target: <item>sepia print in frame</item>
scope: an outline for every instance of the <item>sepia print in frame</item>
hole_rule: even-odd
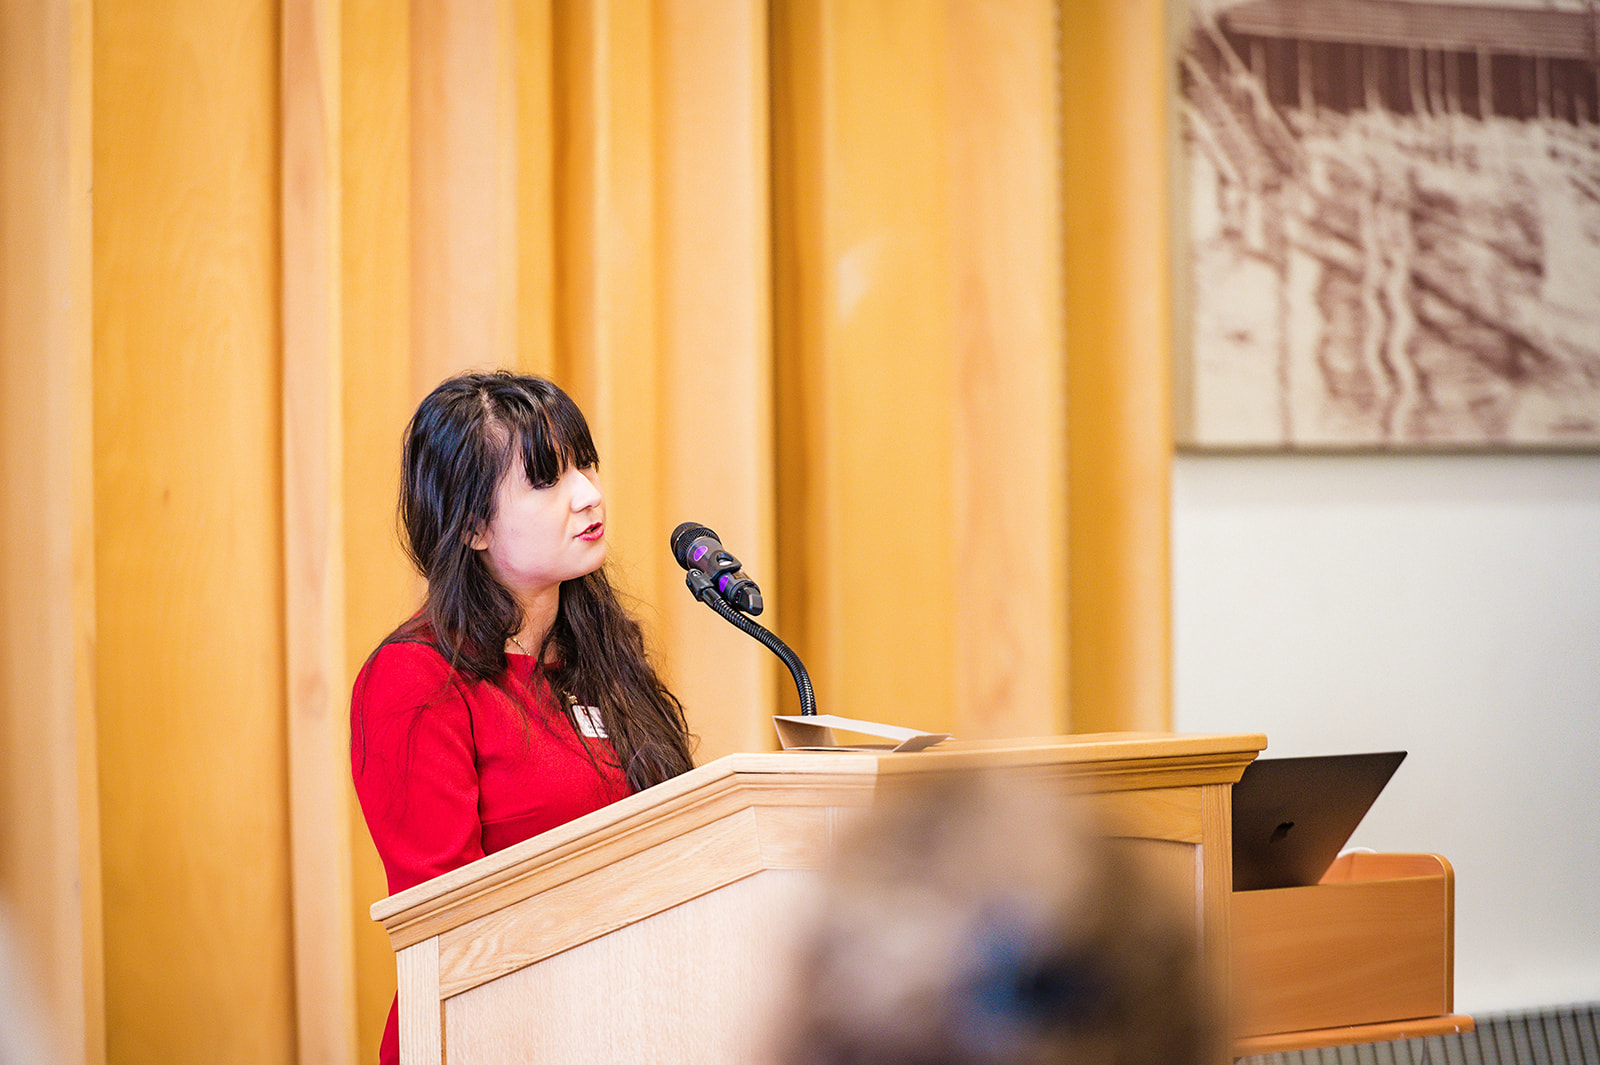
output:
[[[1510,448],[1568,449],[1600,447],[1600,0],[1175,0],[1178,353],[1178,444],[1185,448],[1286,450]]]

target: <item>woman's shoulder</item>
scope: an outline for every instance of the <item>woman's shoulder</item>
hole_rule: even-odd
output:
[[[389,638],[375,650],[369,660],[368,667],[420,669],[438,672],[449,672],[449,664],[440,650],[432,641],[422,637],[402,637]]]
[[[354,694],[357,701],[415,694],[436,698],[450,688],[453,673],[448,662],[434,645],[422,640],[402,638],[386,641],[370,656],[357,677]]]
[[[381,662],[390,665],[436,666],[441,669],[448,669],[448,664],[438,647],[431,641],[421,637],[397,637],[388,639],[375,650],[371,658],[374,663]]]

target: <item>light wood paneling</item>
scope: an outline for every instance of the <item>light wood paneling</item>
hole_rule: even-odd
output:
[[[443,1010],[435,1008],[404,1013],[400,1016],[399,1041],[406,1049],[407,1063],[425,1063],[429,1065],[443,1065],[443,1055],[437,1052],[442,1045],[441,1032]],[[439,957],[436,944],[421,946],[397,959],[399,979],[408,986],[439,987]]]
[[[628,1027],[603,1020],[619,1001],[635,1016],[672,1018],[651,1044],[652,1060],[681,1063],[762,1061],[751,1052],[766,1029],[754,990],[772,980],[771,959],[779,958],[794,932],[792,918],[808,900],[802,873],[770,871],[726,887],[714,897],[695,898],[659,915],[648,927],[633,925],[499,980],[448,999],[442,1006],[452,1059],[491,1065],[537,1061],[545,1065],[594,1062],[598,1057],[634,1061],[626,1044]],[[697,975],[663,980],[659,962],[640,959],[670,959],[677,972]],[[750,946],[735,953],[724,949],[729,942]],[[592,992],[596,985],[609,990],[603,999]]]
[[[1166,728],[1170,723],[1170,592],[1169,525],[1172,436],[1170,405],[1170,300],[1167,163],[1168,59],[1163,0],[1087,0],[1062,4],[1063,136],[1068,355],[1070,624],[1072,728],[1082,731]]]
[[[953,720],[956,561],[952,536],[955,386],[949,188],[947,25],[940,5],[871,6],[823,0],[775,4],[774,103],[777,213],[780,463],[779,546],[783,586],[804,589],[790,622],[791,642],[810,665],[825,712],[945,729]]]
[[[1057,17],[1052,0],[1008,0],[1002,3],[950,4],[951,160],[955,334],[954,516],[955,610],[954,728],[962,735],[1014,736],[1065,731],[1072,721],[1067,691],[1067,454],[1067,407],[1062,258]]]
[[[341,40],[342,154],[341,194],[343,403],[342,407],[345,672],[351,679],[378,641],[418,605],[420,584],[403,555],[397,534],[396,509],[401,431],[421,395],[411,373],[410,78],[411,27],[408,6],[384,0],[344,0]],[[348,798],[352,893],[346,905],[354,923],[359,1062],[373,1059],[396,987],[394,953],[367,913],[372,900],[388,893],[384,874],[351,790]],[[340,773],[348,787],[348,768]]]
[[[95,666],[100,774],[108,1058],[118,1063],[286,1062],[295,1056],[286,781],[278,271],[278,30],[275,4],[107,2],[94,4],[94,351],[97,644]]]
[[[34,996],[32,1003],[9,1002],[5,1022],[19,1051],[33,1037],[42,1061],[104,1062],[98,800],[92,662],[94,639],[94,536],[90,319],[90,65],[88,4],[5,2],[0,4],[0,404],[0,797],[0,918],[6,947],[16,951],[0,961]]]
[[[512,0],[421,0],[411,4],[411,127],[412,380],[420,396],[445,377],[468,368],[489,369],[515,362],[517,283],[516,128]]]
[[[775,745],[770,716],[798,706],[774,656],[692,598],[667,548],[670,531],[689,519],[712,527],[760,585],[768,608],[757,620],[782,634],[789,590],[779,586],[774,527],[774,471],[766,4],[760,0],[675,0],[657,5],[658,169],[661,418],[656,430],[662,462],[655,522],[642,542],[653,567],[650,603],[673,684],[700,738],[699,760]]]
[[[1048,0],[873,6],[838,0],[415,0],[290,0],[219,7],[190,0],[0,0],[3,245],[4,681],[6,884],[38,915],[68,1040],[121,1061],[276,1060],[348,1053],[352,955],[358,1056],[370,1055],[393,984],[392,956],[363,911],[384,886],[338,756],[348,679],[374,644],[418,602],[393,526],[400,429],[424,390],[465,366],[511,365],[555,375],[593,418],[614,522],[613,560],[703,741],[700,759],[772,745],[768,715],[794,706],[788,678],[765,651],[691,601],[665,545],[672,526],[691,518],[716,528],[768,593],[767,621],[807,657],[823,708],[985,737],[1166,722],[1164,55],[1158,3],[1057,5]],[[301,916],[298,976],[290,915]]]
[[[554,27],[553,0],[513,4],[512,76],[515,98],[515,151],[517,266],[516,324],[514,364],[524,370],[550,375],[556,370],[556,313],[557,257],[555,204],[556,138]]]
[[[1227,928],[1207,927],[1206,955],[1210,963],[1210,978],[1216,988],[1230,988],[1232,960],[1229,946],[1231,934],[1232,862],[1232,815],[1231,789],[1225,794],[1218,792],[1207,793],[1202,799],[1202,819],[1208,833],[1219,845],[1200,857],[1201,867],[1198,871],[1204,881],[1202,906],[1230,912],[1230,922]]]
[[[832,711],[982,736],[1056,731],[1067,726],[1066,381],[1063,334],[1055,11],[1045,1],[888,7],[810,1],[774,4],[774,75],[780,542],[785,586],[802,590],[791,623],[795,643],[818,674],[819,701]]]
[[[300,1063],[335,1063],[355,1060],[357,1041],[353,923],[349,908],[352,874],[346,702],[343,465],[342,255],[341,22],[338,0],[286,0],[281,9],[282,200],[283,534],[287,717],[296,1029]]]
[[[624,858],[596,873],[592,884],[564,884],[498,912],[487,914],[468,927],[454,929],[439,935],[440,995],[447,997],[491,981],[501,976],[596,938],[598,930],[620,928],[644,914],[660,913],[760,870],[758,823],[754,811],[745,810],[683,837],[666,840],[647,853]],[[662,872],[669,868],[679,871],[672,886],[679,890],[669,895],[661,886]]]

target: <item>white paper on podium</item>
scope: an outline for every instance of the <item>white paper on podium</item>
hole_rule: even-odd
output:
[[[774,722],[782,749],[819,751],[830,750],[911,752],[933,746],[949,738],[949,734],[930,733],[909,728],[830,715],[774,716]],[[844,732],[880,737],[891,742],[875,743],[839,744],[834,729]]]

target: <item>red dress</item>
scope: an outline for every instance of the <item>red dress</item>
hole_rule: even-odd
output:
[[[508,655],[508,681],[530,712],[526,719],[496,686],[453,676],[445,660],[430,644],[402,642],[385,645],[368,662],[354,684],[351,715],[352,775],[365,820],[385,869],[391,895],[623,798],[631,792],[608,741],[580,737],[529,655]],[[381,1065],[398,1063],[397,1010],[392,1005],[380,1050]]]

